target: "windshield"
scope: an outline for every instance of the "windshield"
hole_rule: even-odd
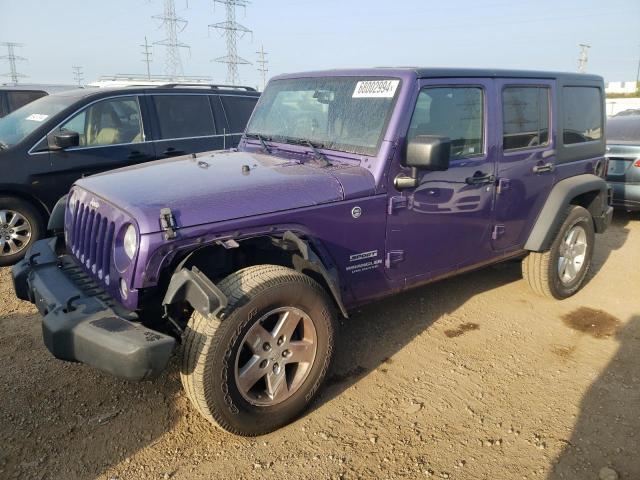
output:
[[[45,121],[77,101],[77,97],[52,95],[40,98],[12,112],[6,116],[0,119],[0,149],[9,147],[18,143],[31,133]]]
[[[247,129],[247,135],[260,135],[267,140],[301,143],[300,140],[312,142],[316,147],[369,155],[376,154],[399,90],[400,80],[368,77],[363,78],[349,77],[323,77],[315,78],[285,79],[272,81],[261,96]]]

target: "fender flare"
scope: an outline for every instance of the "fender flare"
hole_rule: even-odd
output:
[[[335,268],[328,270],[316,253],[312,249],[307,241],[303,240],[290,230],[287,230],[283,235],[281,240],[276,240],[275,244],[281,248],[287,249],[287,246],[293,245],[300,255],[293,255],[293,264],[295,269],[303,274],[305,270],[310,270],[322,276],[327,285],[334,300],[345,318],[349,317],[347,310],[343,302],[339,286],[339,280]]]
[[[205,275],[195,266],[190,269],[183,268],[172,275],[171,279],[162,303],[164,305],[169,305],[181,301],[186,301],[196,310],[204,316],[209,317],[218,315],[228,305],[228,300],[225,294]]]
[[[586,193],[597,192],[596,198],[586,207],[594,218],[594,226],[597,233],[602,233],[606,227],[606,222],[597,221],[606,214],[609,207],[607,182],[594,174],[582,174],[559,181],[554,185],[548,197],[524,246],[525,250],[540,252],[549,249],[562,222],[567,208],[575,197]]]

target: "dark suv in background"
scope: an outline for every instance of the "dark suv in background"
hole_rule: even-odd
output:
[[[77,88],[73,86],[59,85],[22,84],[20,85],[0,85],[0,119],[11,112],[41,97],[54,93]]]
[[[11,113],[0,120],[0,266],[13,264],[23,256],[27,246],[45,234],[47,219],[54,205],[78,178],[120,167],[185,154],[236,147],[259,96],[253,88],[210,85],[169,84],[157,87],[131,87],[114,89],[72,90],[43,97]],[[174,180],[167,178],[167,187]]]

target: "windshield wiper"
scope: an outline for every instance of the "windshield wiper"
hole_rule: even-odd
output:
[[[262,135],[263,134],[255,133],[245,133],[245,137],[250,138],[254,138],[259,140],[263,149],[267,154],[271,154],[271,149],[267,146],[266,141],[267,140],[271,141],[271,137],[267,137]]]
[[[324,144],[320,143],[313,142],[307,139],[303,139],[288,137],[283,138],[283,140],[286,143],[297,145],[305,146],[309,147],[312,151],[315,159],[321,161],[323,164],[323,166],[330,166],[331,164],[326,155],[319,151],[319,148],[326,148]]]
[[[7,144],[4,142],[0,141],[0,150],[7,150],[9,148],[8,144]]]

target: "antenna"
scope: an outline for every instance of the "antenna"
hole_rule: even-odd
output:
[[[24,44],[12,42],[1,42],[0,46],[5,46],[7,49],[7,55],[1,56],[0,59],[5,59],[9,62],[10,72],[5,74],[0,75],[1,76],[5,76],[10,78],[13,83],[17,84],[20,77],[25,79],[26,75],[17,72],[16,62],[21,61],[26,61],[26,58],[19,56],[15,54],[15,48],[24,46]]]
[[[226,82],[229,84],[234,85],[239,84],[238,65],[252,64],[247,60],[237,55],[237,39],[242,37],[248,33],[253,32],[249,29],[235,21],[235,11],[236,7],[245,7],[249,2],[246,0],[213,0],[214,6],[218,2],[226,7],[226,21],[208,25],[212,28],[222,31],[226,39],[227,55],[215,59],[216,62],[227,64],[227,71]]]
[[[150,49],[150,45],[148,43],[146,35],[144,38],[144,44],[140,45],[140,46],[144,48],[142,54],[144,58],[143,58],[142,62],[146,63],[147,78],[151,80],[150,65],[151,61],[152,53]]]
[[[260,50],[256,52],[259,56],[259,58],[257,61],[258,66],[257,70],[261,73],[262,79],[262,90],[264,90],[266,85],[266,74],[268,71],[267,63],[269,62],[265,58],[268,52],[265,52],[262,44]]]
[[[586,73],[586,69],[588,61],[588,50],[591,46],[587,44],[579,44],[580,50],[580,55],[578,61],[578,72],[582,73]]]
[[[75,80],[77,84],[80,88],[83,84],[84,79],[83,72],[83,67],[81,66],[72,66],[73,74]]]
[[[188,22],[176,14],[175,4],[174,0],[164,0],[164,11],[162,15],[158,15],[151,17],[157,19],[162,20],[162,25],[165,29],[166,38],[160,41],[154,42],[154,44],[161,45],[166,47],[166,73],[174,79],[183,75],[183,70],[182,61],[180,55],[180,48],[190,49],[189,45],[179,42],[177,34],[185,29]]]

